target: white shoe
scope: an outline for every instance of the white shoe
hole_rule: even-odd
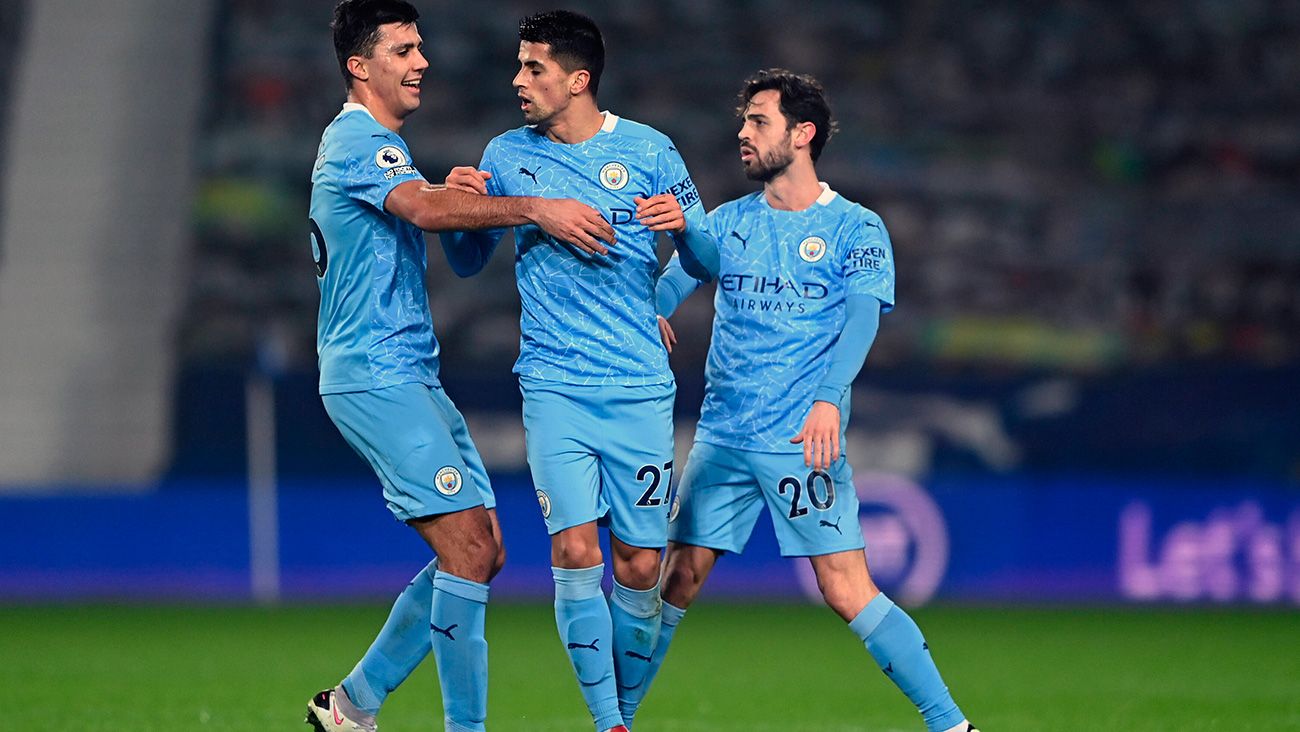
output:
[[[305,722],[311,725],[318,732],[376,732],[377,728],[375,724],[355,721],[344,714],[337,703],[335,689],[327,689],[317,693],[308,703]]]

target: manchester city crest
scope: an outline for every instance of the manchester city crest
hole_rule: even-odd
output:
[[[826,241],[820,237],[816,236],[809,236],[802,241],[799,246],[799,254],[803,260],[810,263],[814,263],[820,261],[826,253],[828,247]]]
[[[551,502],[547,493],[541,489],[537,489],[536,492],[537,497],[542,514],[544,518],[549,518],[551,510]]]
[[[628,170],[625,165],[619,162],[608,162],[600,169],[599,176],[600,183],[606,188],[610,190],[621,190],[627,185],[630,178]]]
[[[440,469],[435,476],[435,487],[441,493],[449,496],[457,494],[461,490],[462,484],[462,477],[460,471],[456,468],[452,466],[447,466]]]

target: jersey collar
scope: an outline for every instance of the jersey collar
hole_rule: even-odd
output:
[[[814,202],[821,205],[828,205],[839,194],[830,188],[828,184],[824,182],[818,182],[822,189],[822,192]]]
[[[347,113],[353,111],[361,111],[374,119],[373,115],[367,107],[359,103],[351,102],[345,102],[340,113],[341,114]]]
[[[605,118],[600,129],[601,132],[612,132],[617,124],[620,118],[611,112],[607,111],[603,111],[604,118]]]

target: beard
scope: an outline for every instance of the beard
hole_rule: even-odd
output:
[[[766,183],[785,171],[794,160],[794,151],[791,145],[787,144],[757,155],[747,163],[743,163],[744,171],[747,178],[751,180]]]

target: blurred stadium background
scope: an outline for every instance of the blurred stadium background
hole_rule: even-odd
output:
[[[753,189],[736,165],[734,98],[740,79],[760,67],[783,66],[820,77],[842,125],[818,168],[833,188],[879,212],[891,230],[898,268],[898,298],[856,386],[850,444],[874,570],[888,591],[914,604],[1054,606],[1067,624],[1083,605],[1163,604],[1199,614],[1214,605],[1266,605],[1295,639],[1300,592],[1300,3],[1290,0],[1017,3],[623,1],[569,3],[601,23],[609,49],[601,105],[673,136],[710,207]],[[344,99],[326,28],[332,1],[0,0],[0,38],[13,61],[0,67],[0,462],[0,601],[20,628],[19,604],[178,600],[188,602],[386,600],[424,560],[420,543],[388,518],[372,476],[330,425],[315,390],[316,287],[305,223],[310,169],[320,133]],[[528,478],[512,363],[518,347],[518,305],[508,253],[473,280],[456,280],[432,248],[429,287],[446,388],[465,413],[496,482],[511,560],[493,590],[499,599],[549,599],[548,549]],[[474,163],[491,136],[521,123],[512,91],[517,18],[547,7],[521,2],[419,3],[428,59],[423,106],[403,131],[422,173],[437,182],[452,165]],[[749,552],[722,565],[708,596],[784,602],[816,590],[796,565],[781,561],[761,524]],[[712,299],[698,294],[676,315],[679,458],[684,459],[701,397]],[[1256,616],[1203,615],[1222,631]],[[1282,690],[1300,699],[1300,670],[1293,661]]]

